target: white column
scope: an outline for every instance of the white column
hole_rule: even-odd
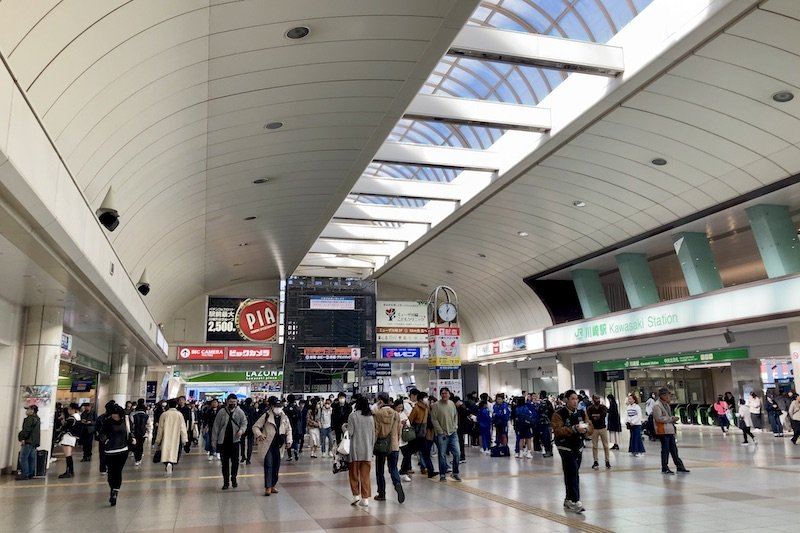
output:
[[[574,387],[573,378],[573,367],[571,354],[559,353],[556,357],[556,367],[558,383],[558,391],[562,393]]]
[[[136,401],[140,398],[146,399],[147,366],[138,365],[134,367],[133,388],[131,392],[131,400]]]
[[[23,344],[23,353],[21,377],[20,381],[23,404],[38,403],[41,421],[41,448],[49,451],[53,433],[53,422],[60,358],[60,351],[64,312],[63,308],[35,306],[27,309],[26,323]]]
[[[129,399],[128,388],[129,360],[129,355],[126,348],[112,354],[111,361],[110,390],[111,399],[120,405],[124,406],[126,401]]]

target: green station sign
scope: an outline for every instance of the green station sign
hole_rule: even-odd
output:
[[[696,364],[731,361],[735,360],[748,359],[749,353],[746,347],[726,350],[675,354],[616,360],[595,362],[592,369],[596,372],[648,368],[666,366]]]
[[[223,372],[212,372],[196,375],[186,378],[187,383],[230,383],[253,382],[278,381],[283,381],[284,370],[259,370],[257,371]]]

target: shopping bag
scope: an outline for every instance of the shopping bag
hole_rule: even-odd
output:
[[[350,438],[348,433],[344,432],[340,443],[337,448],[337,453],[344,455],[350,455]]]

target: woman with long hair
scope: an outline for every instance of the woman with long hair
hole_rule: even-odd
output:
[[[619,435],[622,431],[620,414],[618,404],[613,394],[607,394],[608,406],[608,421],[607,426],[610,440],[613,444],[610,449],[615,450],[619,450]]]
[[[309,435],[311,447],[311,451],[310,458],[318,458],[317,452],[320,445],[320,410],[318,398],[314,398],[309,401],[309,406],[307,410],[307,430]]]
[[[629,393],[626,399],[626,425],[630,431],[630,438],[629,451],[635,458],[645,454],[645,450],[642,438],[642,413],[635,393]]]
[[[350,439],[350,462],[348,471],[352,497],[351,505],[357,505],[363,508],[369,507],[369,500],[371,493],[370,471],[375,439],[375,432],[372,412],[366,398],[360,395],[356,395],[352,413],[348,416],[347,429]]]
[[[69,404],[67,411],[68,415],[60,431],[61,435],[59,442],[63,450],[66,462],[66,471],[57,477],[62,478],[72,478],[74,475],[74,466],[72,457],[73,449],[76,444],[81,433],[80,415],[79,412],[80,408],[78,404],[73,402]]]

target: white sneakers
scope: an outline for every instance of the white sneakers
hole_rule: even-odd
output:
[[[520,452],[516,452],[515,454],[515,458],[519,459],[520,457]]]
[[[585,511],[585,509],[580,501],[575,501],[575,502],[565,499],[563,506],[566,510],[578,513]]]
[[[407,474],[403,474],[405,475],[401,475],[401,480],[404,482],[410,482],[412,481],[411,477]]]
[[[173,464],[171,463],[167,463],[165,468],[166,470],[166,474],[167,476],[171,476],[173,473]]]
[[[368,508],[369,506],[369,498],[362,498],[364,499],[360,499],[357,503],[357,506],[363,508]]]
[[[215,455],[215,459],[220,460],[221,460],[220,453],[216,453]]]
[[[214,455],[210,454],[208,456],[208,461],[213,461],[214,457]]]

